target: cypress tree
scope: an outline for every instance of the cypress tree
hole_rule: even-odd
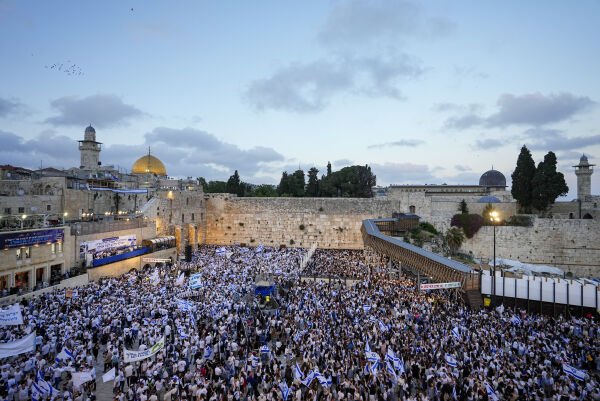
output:
[[[568,192],[568,187],[565,182],[564,175],[556,170],[557,162],[556,155],[551,151],[544,156],[544,161],[539,163],[532,181],[532,206],[543,212],[555,201],[558,196],[566,195]]]
[[[511,176],[512,180],[511,195],[518,201],[520,208],[524,211],[530,211],[533,201],[532,197],[533,179],[536,173],[536,168],[531,153],[524,144],[519,155],[516,167]]]

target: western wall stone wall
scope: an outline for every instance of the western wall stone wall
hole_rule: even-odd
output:
[[[600,276],[600,222],[594,220],[564,219],[535,219],[532,227],[496,226],[496,257],[518,260],[526,263],[550,265],[558,267],[577,276],[595,278]],[[461,249],[464,252],[472,252],[475,257],[489,259],[493,258],[493,227],[484,225],[472,239],[466,240]]]
[[[316,241],[319,248],[348,249],[363,249],[361,230],[362,220],[370,218],[389,218],[399,207],[398,200],[382,199],[332,198],[238,198],[233,195],[207,195],[206,209],[207,213],[205,244],[228,244],[243,243],[254,247],[261,243],[265,246],[311,247]]]

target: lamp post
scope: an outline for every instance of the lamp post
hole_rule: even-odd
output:
[[[496,226],[500,219],[499,214],[496,210],[492,210],[489,215],[493,226],[493,270],[492,291],[493,299],[495,299],[496,281]]]

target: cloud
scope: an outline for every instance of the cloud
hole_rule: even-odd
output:
[[[158,127],[145,135],[146,143],[159,150],[156,155],[166,149],[171,149],[176,155],[171,162],[177,167],[186,168],[187,174],[197,166],[213,166],[213,169],[223,169],[232,173],[236,168],[241,175],[248,177],[260,172],[263,164],[285,161],[283,155],[269,147],[258,146],[248,149],[242,149],[235,145],[222,141],[212,134],[199,130],[191,128],[176,129],[164,127]]]
[[[426,182],[431,182],[437,180],[432,174],[427,165],[423,165],[408,163],[398,163],[386,162],[381,164],[377,163],[370,164],[372,171],[376,176],[378,185],[403,184],[422,184]]]
[[[19,111],[23,106],[21,103],[15,100],[0,98],[0,117],[5,117],[11,114],[13,114]]]
[[[498,111],[486,117],[480,115],[476,113],[470,113],[465,115],[452,117],[446,120],[445,126],[449,128],[463,129],[475,126],[483,126],[492,128],[497,127],[503,128],[513,125],[526,125],[541,126],[567,120],[593,106],[596,103],[586,96],[576,96],[567,92],[545,95],[537,92],[519,96],[511,94],[502,94],[498,99],[497,103]]]
[[[269,77],[253,81],[245,92],[244,97],[247,102],[257,110],[282,110],[303,113],[319,112],[326,107],[333,96],[343,93],[365,94],[374,97],[386,97],[398,99],[403,99],[398,86],[398,80],[405,78],[414,78],[422,75],[424,71],[419,62],[404,54],[389,54],[385,57],[370,57],[341,56],[328,60],[319,60],[307,63],[294,63],[280,68]]]
[[[336,160],[331,164],[337,168],[341,168],[354,165],[354,163],[352,160],[348,159],[338,159],[340,160]],[[326,172],[326,168],[322,170]]]
[[[57,126],[84,126],[88,124],[92,124],[97,127],[102,128],[112,127],[127,124],[129,120],[143,116],[143,112],[132,105],[126,104],[118,96],[110,94],[99,94],[81,98],[74,96],[58,98],[50,102],[52,108],[58,111],[58,115],[46,119],[45,122]]]
[[[463,172],[472,170],[471,169],[471,167],[462,165],[456,165],[453,167],[457,170]]]
[[[478,149],[482,149],[482,150],[499,148],[500,147],[506,144],[506,142],[498,139],[488,138],[489,139],[484,139],[476,140],[475,144],[471,148]]]
[[[402,139],[404,140],[402,140],[389,142],[378,144],[371,145],[366,148],[370,149],[379,149],[391,147],[415,147],[425,143],[425,141],[421,140]]]
[[[556,151],[582,149],[591,146],[600,145],[600,135],[581,136],[569,137],[561,130],[551,129],[536,128],[527,130],[523,133],[526,139],[532,141],[528,146],[531,150]]]
[[[3,145],[0,150],[0,160],[7,164],[12,164],[32,169],[39,168],[39,163],[42,161],[44,166],[53,166],[59,168],[69,168],[79,164],[79,154],[77,148],[77,142],[71,138],[61,135],[57,135],[53,130],[47,130],[42,132],[34,138],[28,140],[16,134],[4,131],[0,131],[0,142]]]
[[[584,153],[591,163],[593,159],[594,161],[594,156],[588,153],[589,152],[566,151],[560,151],[558,155],[558,158],[564,160],[572,160],[578,162]]]
[[[328,17],[318,36],[320,41],[329,46],[354,46],[364,44],[370,44],[383,41],[395,43],[399,40],[410,37],[433,38],[446,35],[454,30],[454,23],[444,17],[427,17],[419,4],[407,1],[387,0],[354,0],[340,3],[333,8]]]

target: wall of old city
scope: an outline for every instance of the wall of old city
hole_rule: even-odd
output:
[[[586,277],[600,277],[600,222],[595,220],[563,219],[542,219],[536,218],[532,227],[500,226],[496,228],[496,256],[528,263],[555,266],[579,276]],[[462,247],[463,252],[471,253],[478,258],[491,259],[493,254],[493,227],[484,225],[472,239],[466,240]]]
[[[387,199],[325,198],[238,198],[234,195],[219,194],[207,196],[206,207],[207,218],[206,223],[206,244],[228,244],[243,243],[249,245],[281,246],[309,247],[317,241],[319,248],[338,248],[363,249],[361,230],[362,220],[370,218],[389,218],[399,207],[399,201]]]

